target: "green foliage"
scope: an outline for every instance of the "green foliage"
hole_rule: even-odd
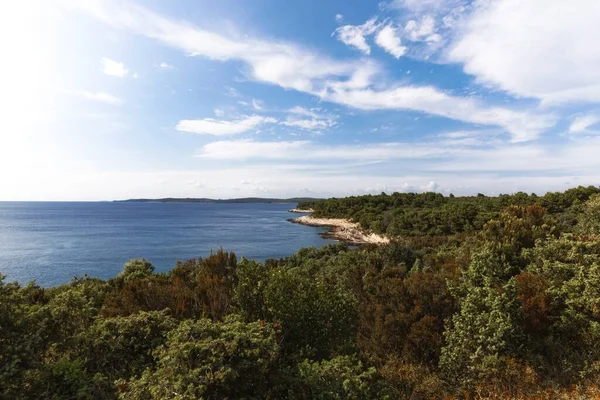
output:
[[[258,262],[244,259],[238,264],[236,269],[237,277],[237,283],[234,294],[234,302],[237,306],[237,310],[244,320],[249,321],[263,320],[267,318],[267,314],[265,296],[265,290],[269,280],[269,271],[266,266]]]
[[[391,245],[354,248],[342,243],[301,250],[289,257],[264,263],[243,259],[238,263],[235,255],[221,249],[207,257],[178,262],[169,273],[157,274],[148,260],[130,260],[119,275],[108,281],[84,277],[51,289],[5,282],[0,274],[0,399],[192,399],[201,398],[290,399],[473,398],[593,398],[600,394],[600,196],[597,187],[580,187],[560,193],[462,197],[432,193],[364,196],[335,199],[300,205],[314,208],[317,216],[352,218],[364,228],[394,236]]]
[[[397,398],[394,392],[385,382],[375,368],[366,366],[354,357],[346,356],[342,356],[319,362],[313,362],[305,360],[297,365],[297,376],[293,389],[288,392],[288,398],[333,400],[338,399],[390,399]]]
[[[123,271],[114,279],[120,283],[125,283],[136,280],[142,279],[148,277],[152,275],[154,271],[154,267],[147,259],[141,258],[143,259],[134,259],[125,264]]]
[[[346,294],[331,288],[321,282],[310,279],[292,269],[282,269],[272,272],[265,290],[265,308],[269,320],[281,323],[284,349],[288,352],[304,351],[304,354],[319,358],[325,357],[333,352],[341,351],[350,344],[354,328],[354,320],[355,316],[352,298]]]
[[[85,369],[81,360],[70,360],[66,358],[61,358],[55,362],[45,365],[36,377],[35,381],[27,397],[32,398],[38,398],[58,400],[68,399],[79,400],[91,400],[99,398],[112,398],[109,383],[100,375],[90,375]]]
[[[4,276],[0,274],[0,398],[20,398],[27,381],[27,370],[34,368],[41,364],[43,353],[48,341],[51,332],[50,321],[50,316],[43,304],[47,301],[44,290],[31,283],[22,289],[17,283],[4,284]]]
[[[538,243],[535,248],[526,251],[526,256],[530,261],[525,276],[542,282],[532,290],[523,282],[521,294],[527,324],[538,328],[530,332],[529,357],[545,374],[562,383],[572,383],[577,381],[583,376],[596,376],[600,371],[600,350],[597,345],[600,340],[600,240],[581,241],[569,233],[556,239]],[[560,363],[552,362],[560,359]],[[532,308],[531,303],[537,306]]]
[[[124,272],[108,283],[112,289],[107,293],[102,310],[102,315],[106,317],[115,316],[126,316],[142,311],[156,311],[169,308],[177,318],[208,317],[219,321],[228,311],[231,304],[234,286],[236,281],[235,270],[237,262],[235,254],[220,250],[206,258],[193,259],[178,263],[169,274],[147,274],[153,267],[145,260],[135,260],[126,264]],[[143,266],[143,273],[139,273],[139,265]],[[125,273],[132,270],[138,272]]]
[[[165,346],[155,352],[157,369],[147,369],[140,378],[135,378],[128,382],[119,381],[121,399],[147,399],[252,398],[262,398],[261,393],[268,391],[270,376],[276,367],[279,351],[277,330],[273,326],[259,323],[244,323],[233,318],[228,318],[222,323],[214,323],[207,319],[183,321],[169,336]]]
[[[579,216],[578,221],[578,231],[583,234],[596,236],[600,235],[600,194],[596,194],[591,197],[583,206],[583,210]]]
[[[519,326],[520,312],[514,277],[507,278],[504,273],[508,268],[502,258],[489,249],[476,257],[465,274],[465,279],[455,293],[460,297],[460,311],[452,317],[444,334],[446,345],[441,352],[440,365],[450,378],[456,381],[463,387],[470,388],[474,382],[489,379],[490,375],[500,373],[504,367],[505,357],[516,355],[521,337]]]
[[[538,205],[544,208],[552,215],[561,214],[563,229],[570,230],[574,224],[574,219],[569,216],[572,208],[577,208],[595,194],[600,193],[600,188],[592,186],[586,187],[581,186],[561,193],[548,193],[543,196],[529,195],[522,192],[511,195],[502,195],[495,197],[480,195],[473,197],[456,197],[451,195],[447,197],[437,193],[399,193],[348,197],[343,199],[332,198],[327,200],[299,203],[298,207],[315,209],[314,215],[318,217],[349,218],[361,223],[362,228],[394,236],[424,236],[449,235],[458,233],[471,232],[481,229],[486,222],[497,217],[502,210],[511,205],[523,206]]]
[[[85,365],[88,371],[105,375],[112,381],[121,378],[128,379],[134,376],[139,376],[143,371],[154,364],[153,351],[165,343],[167,334],[177,326],[176,320],[169,316],[166,311],[151,311],[147,312],[140,312],[131,316],[102,319],[97,319],[94,325],[77,337],[77,345],[75,352],[79,358],[85,361]]]

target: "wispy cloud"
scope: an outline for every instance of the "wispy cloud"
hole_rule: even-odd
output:
[[[406,34],[409,39],[416,42],[420,41],[433,42],[438,42],[442,39],[440,35],[436,33],[435,24],[435,19],[430,15],[424,15],[420,21],[412,20],[408,21],[405,26],[404,30]]]
[[[163,70],[172,70],[177,69],[174,66],[165,62],[161,62],[159,65],[159,69],[160,68]]]
[[[240,97],[241,95],[238,90],[230,86],[225,86],[225,94],[230,97]],[[241,101],[238,103],[242,103]]]
[[[130,30],[180,49],[193,56],[201,56],[216,60],[242,60],[247,64],[249,75],[255,80],[278,85],[283,88],[296,90],[317,96],[324,100],[367,110],[382,109],[413,110],[471,123],[501,126],[511,133],[515,141],[534,139],[543,131],[553,125],[554,121],[551,115],[537,115],[531,112],[515,110],[499,106],[489,106],[468,97],[453,96],[430,86],[407,86],[400,83],[382,80],[381,68],[376,62],[361,60],[336,60],[292,43],[242,37],[226,36],[197,27],[185,22],[171,20],[137,5],[100,0],[92,6],[86,2],[72,2],[72,6],[83,10],[113,26]],[[347,28],[345,36],[363,51],[368,51],[358,35],[352,40],[354,30]],[[358,31],[369,32],[375,30],[376,21],[371,19]],[[380,87],[392,87],[393,89],[374,90],[374,81]],[[526,70],[514,65],[510,70],[518,69]]]
[[[406,47],[402,45],[400,37],[398,34],[398,29],[390,24],[388,24],[380,30],[376,37],[376,43],[381,47],[387,52],[393,56],[398,59],[406,53],[407,49]]]
[[[100,102],[113,105],[120,105],[124,103],[124,100],[112,95],[105,92],[76,91],[70,92],[75,95],[79,96],[88,100]]]
[[[256,115],[253,115],[230,121],[224,120],[217,120],[209,118],[194,120],[182,120],[177,124],[176,129],[180,131],[201,134],[220,136],[240,134],[254,129],[263,124],[277,122],[274,118],[264,117]]]
[[[122,78],[126,76],[130,72],[123,63],[118,62],[108,58],[103,57],[101,61],[102,61],[102,72],[107,75]]]
[[[589,128],[595,125],[600,123],[600,116],[593,114],[587,114],[589,115],[584,115],[576,117],[571,124],[569,128],[569,133],[577,134],[586,133],[596,133],[589,130]]]
[[[219,141],[204,145],[198,155],[205,158],[228,160],[260,159],[265,160],[273,159],[282,160],[318,160],[330,162],[340,160],[368,161],[398,159],[413,159],[449,156],[458,151],[465,152],[464,148],[459,150],[455,147],[446,145],[439,146],[432,142],[422,143],[388,143],[341,145],[324,145],[309,141],[292,141],[264,142],[245,139],[241,140]]]
[[[217,141],[204,145],[197,154],[201,158],[217,160],[236,161],[251,161],[255,163],[279,161],[285,162],[302,161],[307,168],[313,163],[335,165],[341,161],[364,162],[385,162],[384,175],[396,170],[428,172],[438,174],[460,174],[467,181],[475,173],[513,174],[517,172],[526,176],[549,176],[557,174],[564,176],[575,176],[584,175],[586,171],[600,171],[600,160],[597,156],[597,149],[600,144],[600,137],[594,136],[585,139],[574,140],[555,146],[544,146],[532,143],[483,145],[479,143],[468,145],[461,138],[439,141],[434,138],[427,141],[398,143],[381,143],[342,145],[333,146],[310,141],[289,141],[263,142],[248,140]]]
[[[316,132],[323,131],[333,127],[337,125],[338,116],[336,115],[321,113],[319,109],[310,109],[310,110],[300,106],[296,106],[288,110],[288,116],[286,120],[281,122],[282,125]]]
[[[451,96],[432,87],[414,86],[405,86],[392,89],[377,91],[366,89],[353,89],[337,88],[323,95],[325,99],[365,110],[384,109],[405,109],[424,112],[452,119],[486,125],[496,125],[504,128],[512,135],[512,140],[516,142],[536,139],[540,133],[554,125],[556,118],[550,114],[542,114],[513,110],[501,107],[489,107],[472,98]]]
[[[583,0],[573,4],[568,2],[537,0],[499,0],[480,3],[469,16],[463,19],[461,26],[447,52],[447,60],[463,64],[465,72],[474,76],[481,82],[520,96],[537,98],[548,104],[557,104],[567,102],[600,102],[600,47],[596,42],[600,34],[600,2]]]
[[[252,103],[251,101],[252,106],[255,110],[260,111],[264,109],[264,104],[261,100],[253,99],[252,98]]]
[[[373,18],[360,25],[346,25],[338,27],[334,32],[339,40],[340,41],[348,46],[356,48],[366,54],[370,54],[371,49],[366,41],[366,37],[371,35],[376,32],[379,27],[377,23],[377,18]]]

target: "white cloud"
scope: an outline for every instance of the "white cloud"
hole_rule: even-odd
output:
[[[241,179],[240,184],[245,185],[257,185],[261,183],[261,181],[255,180],[257,181],[251,180],[242,180]]]
[[[335,115],[318,113],[319,109],[307,109],[300,106],[296,106],[288,110],[289,115],[285,121],[281,122],[281,125],[313,131],[324,131],[337,125],[336,121],[339,116]],[[311,117],[309,118],[301,118],[303,117]]]
[[[260,142],[249,140],[216,141],[205,145],[204,145],[198,154],[199,157],[212,159],[229,160],[261,159],[266,160],[316,160],[325,161],[348,160],[373,161],[392,159],[411,159],[424,158],[451,154],[454,150],[446,146],[438,147],[429,143],[420,144],[398,143],[387,143],[331,146],[317,144],[310,141],[294,141]]]
[[[195,120],[182,120],[177,124],[176,129],[180,131],[201,134],[213,135],[218,136],[239,134],[256,128],[262,124],[269,123],[276,123],[277,121],[273,118],[264,117],[256,115],[252,115],[234,121],[218,120],[210,118]]]
[[[536,114],[499,107],[486,107],[473,98],[451,96],[432,87],[406,86],[393,89],[378,91],[369,89],[347,90],[335,90],[328,92],[323,95],[325,99],[365,110],[380,109],[404,109],[420,111],[448,118],[479,124],[500,126],[506,129],[511,135],[514,142],[536,139],[540,133],[554,125],[556,117],[545,114]]]
[[[274,84],[286,89],[293,89],[318,96],[322,99],[363,109],[406,109],[419,111],[467,122],[502,126],[510,132],[515,140],[533,139],[543,130],[552,125],[551,118],[499,107],[489,107],[468,98],[453,97],[431,87],[417,87],[411,86],[399,87],[398,83],[379,80],[377,87],[394,87],[395,89],[377,91],[372,88],[375,80],[382,76],[379,64],[371,60],[335,60],[300,46],[288,42],[270,41],[233,35],[225,36],[196,27],[188,23],[165,18],[142,7],[133,4],[100,0],[94,3],[69,0],[61,0],[71,6],[85,11],[113,26],[130,30],[180,49],[193,56],[202,56],[216,60],[242,60],[247,64],[249,76],[257,81]],[[343,28],[348,31],[347,39],[364,50],[368,48],[363,46],[360,37],[365,32],[376,32],[374,19],[360,26],[356,35],[351,34],[358,27]]]
[[[225,94],[228,96],[233,97],[240,97],[241,95],[238,90],[234,88],[229,86],[225,86],[225,90],[226,90]],[[241,104],[246,102],[239,101],[240,105]]]
[[[411,58],[422,60],[432,60],[439,61],[439,51],[451,38],[457,28],[461,27],[463,18],[468,15],[476,4],[482,3],[489,0],[474,1],[470,0],[396,0],[387,4],[386,9],[395,9],[399,12],[394,22],[404,27],[401,32],[404,43],[407,47]]]
[[[227,160],[240,160],[256,158],[265,159],[283,159],[288,158],[292,154],[298,154],[311,142],[307,141],[267,142],[258,142],[250,140],[232,140],[230,141],[218,141],[209,143],[204,146],[198,156],[204,158]]]
[[[376,43],[381,47],[387,52],[393,56],[398,59],[407,52],[407,48],[404,46],[402,46],[400,37],[397,34],[397,28],[395,28],[389,24],[383,28],[379,31],[376,37]]]
[[[335,19],[335,21],[339,23],[343,22],[343,15],[341,14],[336,14]]]
[[[573,121],[569,128],[569,133],[590,133],[588,128],[596,124],[600,123],[600,117],[596,115],[590,114],[576,117]]]
[[[174,70],[175,68],[174,66],[165,62],[161,62],[159,65],[160,68],[164,70]]]
[[[464,71],[476,77],[482,83],[489,84],[516,95],[537,98],[548,103],[558,103],[571,101],[586,102],[600,102],[600,47],[597,42],[600,32],[600,2],[595,0],[554,1],[540,0],[498,0],[480,3],[471,16],[464,21],[456,39],[447,54],[447,60],[464,64]]]
[[[457,0],[393,0],[389,5],[394,8],[398,8],[406,10],[417,13],[423,12],[423,11],[442,10],[450,7],[453,3],[457,3]]]
[[[356,48],[366,54],[370,54],[370,47],[366,42],[365,37],[374,34],[380,25],[376,23],[377,18],[373,18],[360,25],[345,25],[337,28],[335,32],[339,40],[348,46]]]
[[[473,145],[465,144],[462,139],[441,141],[434,138],[419,142],[363,144],[332,146],[309,141],[260,142],[249,140],[218,141],[207,144],[200,149],[197,155],[202,159],[244,163],[277,165],[277,169],[306,170],[317,172],[314,176],[325,173],[345,178],[353,173],[344,162],[351,163],[360,170],[377,175],[385,182],[390,182],[392,177],[397,177],[396,171],[402,171],[406,174],[416,173],[438,178],[425,180],[439,183],[442,176],[455,178],[455,184],[462,185],[472,182],[480,190],[494,190],[496,181],[474,183],[473,178],[479,174],[495,174],[495,178],[510,180],[517,172],[522,182],[535,187],[541,177],[573,177],[590,175],[590,171],[600,171],[600,159],[597,155],[597,150],[600,146],[600,137],[594,136],[580,140],[569,140],[557,145],[547,146],[534,143],[521,143],[517,144],[503,143],[483,146],[479,143]],[[421,190],[435,190],[435,184],[422,185]],[[289,164],[272,164],[275,162],[284,162]],[[300,163],[295,165],[289,162]]]
[[[369,193],[412,191],[433,181],[439,184],[439,191],[473,195],[479,192],[488,194],[511,193],[521,190],[541,194],[549,190],[563,190],[578,185],[596,185],[600,178],[600,174],[594,172],[579,175],[576,181],[570,171],[545,175],[533,174],[517,174],[505,178],[492,173],[452,173],[410,172],[386,176],[360,168],[349,171],[352,165],[344,165],[348,170],[341,174],[331,170],[324,174],[317,173],[313,170],[304,170],[289,168],[275,168],[271,165],[261,166],[233,166],[229,164],[217,169],[198,168],[187,170],[157,170],[138,172],[81,170],[72,168],[58,171],[41,168],[25,175],[0,174],[0,184],[3,188],[0,197],[4,200],[106,200],[142,197],[150,198],[173,197],[203,197],[230,198],[251,196],[256,193],[254,185],[241,185],[239,180],[260,181],[262,189],[268,191],[270,197],[292,197],[310,188],[312,197],[344,196]],[[35,185],[24,185],[23,180],[39,182]],[[192,186],[190,182],[200,182],[203,187]],[[326,168],[321,165],[315,170],[322,171]],[[240,190],[233,189],[240,186]]]
[[[223,117],[225,114],[224,110],[222,109],[215,108],[214,111],[215,115],[218,117]]]
[[[264,109],[264,104],[261,100],[253,99],[252,100],[252,106],[255,110],[260,111]]]
[[[441,41],[441,36],[436,33],[435,20],[433,16],[429,15],[426,15],[422,17],[420,24],[414,20],[408,21],[404,28],[405,33],[410,40],[415,41],[437,42]]]
[[[120,105],[125,102],[121,99],[105,92],[99,92],[79,91],[75,91],[71,93],[84,98],[88,100],[94,101],[101,102],[113,105]]]
[[[138,34],[155,39],[170,46],[181,49],[191,56],[201,56],[216,60],[242,60],[248,64],[250,77],[256,80],[276,84],[285,88],[309,92],[314,92],[316,84],[327,78],[345,76],[360,68],[360,62],[336,61],[304,48],[286,42],[261,40],[233,34],[225,36],[192,25],[184,21],[167,19],[139,5],[108,0],[91,2],[83,2],[72,0],[61,0],[67,7],[81,10],[115,27],[130,30]]]
[[[573,135],[555,146],[545,147],[538,143],[510,144],[489,148],[439,145],[435,139],[425,143],[405,143],[333,147],[311,142],[277,142],[267,145],[256,142],[254,147],[239,141],[233,141],[238,147],[217,142],[210,147],[201,149],[198,167],[184,170],[168,169],[156,169],[134,172],[81,168],[57,167],[55,163],[33,160],[40,168],[19,169],[13,174],[0,174],[0,197],[4,200],[107,200],[119,198],[150,197],[201,197],[243,197],[252,193],[253,185],[240,185],[240,180],[257,182],[274,197],[290,197],[309,187],[315,196],[340,196],[356,194],[416,190],[432,181],[440,185],[436,190],[472,195],[478,192],[492,194],[516,192],[520,190],[542,194],[548,190],[563,190],[578,185],[597,185],[600,180],[600,158],[596,155],[600,144],[600,136],[586,137]],[[0,158],[0,166],[9,168],[14,159]],[[203,183],[201,194],[195,182]],[[233,186],[243,187],[241,191],[232,191]],[[34,180],[36,185],[26,184]]]
[[[299,115],[308,116],[314,118],[318,118],[321,116],[315,111],[319,111],[317,110],[313,111],[300,106],[296,106],[288,110],[288,112],[291,113]]]
[[[102,72],[107,75],[121,78],[126,76],[129,71],[125,68],[124,64],[104,57],[102,59]]]
[[[321,131],[335,126],[335,122],[327,119],[289,119],[282,122],[283,125],[307,130]]]
[[[432,181],[429,182],[429,183],[425,185],[420,187],[421,190],[427,192],[436,192],[439,187],[439,186],[436,182]]]

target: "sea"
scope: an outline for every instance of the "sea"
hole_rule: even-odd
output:
[[[108,279],[118,274],[129,259],[144,257],[153,263],[156,272],[166,272],[174,267],[177,260],[204,257],[221,248],[235,252],[236,256],[261,261],[271,258],[283,258],[291,255],[303,247],[321,247],[334,241],[320,237],[325,228],[310,227],[291,223],[286,219],[299,215],[287,212],[296,204],[274,203],[177,203],[145,202],[0,202],[0,273],[6,276],[4,283],[15,281],[25,284],[33,280],[40,286],[47,287],[68,283],[75,276],[88,276]]]

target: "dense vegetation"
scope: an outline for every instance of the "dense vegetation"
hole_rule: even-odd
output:
[[[591,186],[571,189],[564,192],[552,192],[542,196],[520,192],[512,195],[503,194],[496,197],[488,197],[481,194],[471,197],[456,197],[452,195],[446,197],[441,194],[431,192],[422,194],[410,193],[400,193],[358,196],[344,198],[301,202],[297,207],[303,209],[314,209],[314,217],[335,218],[349,218],[360,223],[364,229],[393,236],[425,236],[448,235],[481,230],[485,223],[492,219],[497,219],[501,211],[512,205],[525,206],[540,205],[549,214],[558,217],[556,223],[563,229],[569,230],[575,222],[582,205],[591,195],[600,193],[600,188]]]
[[[483,398],[598,398],[600,365],[600,189],[591,186],[538,197],[521,193],[510,196],[445,197],[434,193],[366,196],[304,204],[313,207],[318,215],[353,218],[369,229],[397,236],[390,246],[352,249],[343,244],[303,249],[289,258],[258,263],[221,250],[205,258],[179,262],[170,272],[158,274],[147,260],[131,260],[119,275],[109,281],[76,277],[70,284],[44,289],[32,283],[23,287],[0,279],[0,398],[11,399],[219,399],[223,398],[312,399]]]

